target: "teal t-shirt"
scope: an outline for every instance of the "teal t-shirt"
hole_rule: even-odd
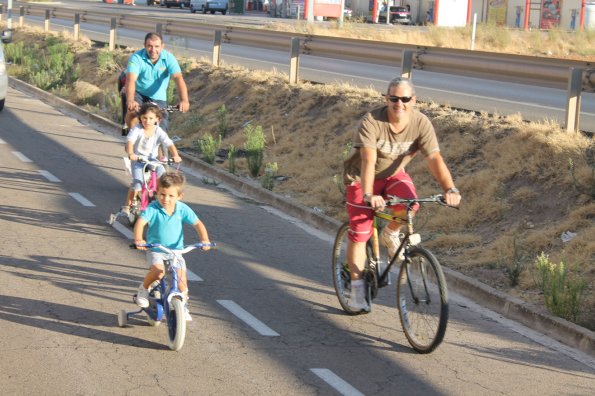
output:
[[[195,212],[189,206],[182,202],[178,201],[173,214],[169,216],[158,201],[152,201],[141,215],[141,217],[148,222],[148,226],[146,240],[148,244],[157,243],[171,249],[178,250],[184,248],[183,229],[183,224],[187,224],[194,225],[199,219]],[[153,250],[160,251],[158,248]]]
[[[172,54],[165,50],[161,51],[160,56],[157,62],[153,64],[147,55],[146,48],[135,52],[129,59],[127,67],[127,73],[132,73],[137,76],[136,87],[136,91],[142,95],[152,99],[166,101],[167,99],[167,89],[171,75],[182,72],[176,59]]]

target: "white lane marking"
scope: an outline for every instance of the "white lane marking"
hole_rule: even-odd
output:
[[[187,268],[186,271],[187,275],[187,279],[188,281],[201,282],[204,280],[199,276]]]
[[[78,193],[68,193],[70,196],[76,200],[81,204],[86,207],[94,207],[95,205],[91,202],[85,198],[85,197]]]
[[[331,371],[327,369],[321,368],[312,368],[311,371],[315,374],[322,379],[333,388],[342,395],[349,396],[365,396],[351,385],[339,377]]]
[[[61,180],[49,172],[44,170],[38,170],[39,173],[43,176],[49,181],[58,183],[62,181]]]
[[[0,144],[6,144],[6,142],[2,139],[0,137]]]
[[[233,301],[229,300],[217,300],[218,303],[227,309],[233,314],[242,320],[260,334],[264,336],[280,336],[278,333],[271,329],[263,323],[257,319]]]
[[[133,238],[133,232],[129,229],[117,221],[115,221],[112,225],[112,227],[122,234],[128,239],[132,240]]]
[[[16,151],[12,151],[12,154],[16,156],[17,158],[23,162],[26,162],[29,163],[33,161],[20,152]]]
[[[113,221],[112,227],[125,236],[128,240],[133,240],[134,236],[132,231],[117,221]],[[190,281],[199,282],[203,281],[203,279],[188,269],[186,271],[187,275],[187,279]]]

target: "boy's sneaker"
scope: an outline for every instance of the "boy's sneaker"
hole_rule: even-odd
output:
[[[147,308],[149,305],[149,290],[145,289],[142,284],[141,284],[137,292],[136,301],[137,305],[142,308]]]
[[[386,246],[388,253],[388,260],[391,260],[401,243],[402,234],[397,231],[392,231],[387,227],[385,227],[380,235],[380,241]],[[399,255],[398,259],[402,261],[404,258],[404,249]]]
[[[187,304],[184,304],[184,316],[186,321],[191,321],[193,320],[191,316],[189,311],[188,306]]]

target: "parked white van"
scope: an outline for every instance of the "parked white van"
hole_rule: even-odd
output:
[[[226,14],[228,10],[228,0],[190,0],[190,13],[202,12],[204,14],[208,12],[212,14],[216,12],[221,12],[222,16]]]
[[[8,83],[8,77],[5,58],[3,50],[2,43],[7,43],[11,41],[12,37],[12,31],[6,30],[2,32],[0,47],[0,111],[3,110],[7,93]]]

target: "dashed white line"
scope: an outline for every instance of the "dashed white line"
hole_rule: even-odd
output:
[[[95,205],[79,193],[68,193],[70,196],[76,200],[82,205],[86,207],[94,207]]]
[[[204,280],[199,276],[187,268],[186,271],[187,276],[187,280],[196,282],[200,282]]]
[[[123,225],[117,221],[115,221],[112,225],[112,227],[122,234],[128,239],[132,240],[133,238],[133,232]]]
[[[217,302],[228,310],[251,327],[261,335],[266,336],[280,336],[278,333],[271,329],[237,304],[230,300],[217,300]]]
[[[23,162],[31,163],[33,161],[20,152],[16,151],[12,151],[12,154],[16,156],[17,158]]]
[[[347,396],[364,396],[364,394],[362,393],[328,369],[320,368],[312,368],[311,371],[323,380],[332,387],[338,392],[342,395]]]
[[[47,179],[48,181],[57,183],[61,182],[61,180],[49,172],[44,170],[38,170],[38,174],[39,173]]]

